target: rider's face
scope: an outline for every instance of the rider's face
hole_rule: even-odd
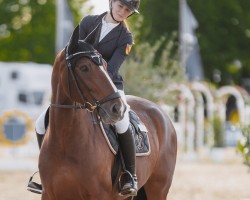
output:
[[[124,21],[128,16],[132,14],[132,10],[128,9],[130,8],[118,0],[115,1],[114,0],[112,6],[113,10],[112,10],[114,18],[118,21]]]

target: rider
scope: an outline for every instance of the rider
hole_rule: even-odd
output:
[[[89,15],[83,18],[80,23],[80,39],[84,40],[94,29],[99,28],[93,45],[107,63],[107,70],[110,77],[119,91],[124,102],[127,106],[127,109],[122,120],[117,122],[115,126],[121,150],[124,160],[126,169],[132,176],[132,178],[126,178],[124,183],[121,188],[120,195],[125,195],[136,196],[138,188],[137,187],[135,147],[133,136],[129,121],[129,114],[130,107],[127,105],[124,91],[123,80],[119,72],[120,67],[130,52],[133,42],[132,36],[126,24],[125,20],[134,13],[140,13],[138,11],[140,0],[109,0],[109,4],[110,10],[100,15]],[[49,113],[46,109],[39,117],[36,122],[36,130],[39,147],[41,147],[42,142],[45,132],[45,120],[49,118],[44,116]]]
[[[125,20],[134,13],[138,13],[139,4],[139,0],[110,0],[109,4],[110,10],[100,15],[85,16],[80,23],[80,39],[86,38],[91,32],[94,29],[101,23],[101,25],[99,28],[99,33],[96,38],[94,44],[95,49],[100,53],[108,65],[107,70],[110,77],[114,83],[121,95],[124,102],[127,104],[124,92],[123,80],[119,73],[119,69],[129,53],[133,43],[132,36],[126,24]],[[123,118],[123,119],[115,124],[116,131],[118,134],[118,138],[121,150],[122,151],[126,169],[130,172],[134,180],[130,179],[131,178],[126,179],[126,183],[122,187],[120,194],[123,195],[128,194],[126,195],[136,196],[137,192],[137,181],[135,163],[135,149],[134,140],[131,129],[129,121],[129,105],[127,105],[127,109]]]

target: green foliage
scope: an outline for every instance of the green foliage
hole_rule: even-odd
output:
[[[89,1],[87,0],[68,0],[70,6],[73,12],[74,18],[74,23],[75,25],[79,23],[82,18],[86,15],[90,13],[93,8],[89,6],[86,5],[88,4],[85,4]],[[80,8],[82,9],[79,9]]]
[[[217,147],[223,147],[224,145],[224,129],[222,120],[217,116],[215,116],[213,120],[214,136],[214,146]]]
[[[0,61],[34,61],[38,63],[52,63],[54,59],[55,23],[55,5],[54,1],[38,0],[31,1],[27,0],[19,1],[11,0],[6,1],[2,1],[0,4]]]
[[[213,0],[208,1],[200,0],[187,0],[187,1],[199,24],[197,31],[197,35],[200,47],[202,60],[207,81],[214,81],[213,75],[215,70],[219,70],[221,73],[221,80],[218,85],[232,84],[233,83],[240,84],[242,78],[249,78],[250,74],[250,59],[249,55],[250,49],[250,14],[249,9],[250,5],[250,1],[244,0],[223,0],[219,1]],[[154,44],[161,36],[170,37],[173,32],[177,32],[179,29],[179,0],[155,0],[153,1],[141,1],[140,11],[141,15],[139,16],[132,16],[129,20],[132,28],[135,32],[136,39],[135,40],[136,44],[147,42]],[[235,61],[240,61],[241,65],[235,66],[232,70],[232,65],[234,65]],[[175,38],[174,42],[178,43],[178,38]]]
[[[131,24],[132,28],[140,29],[136,36],[139,42],[147,41],[152,45],[163,36],[167,38],[167,39],[172,38],[172,34],[178,30],[178,12],[179,2],[175,0],[163,1],[165,0],[156,0],[152,1],[141,1],[140,8],[140,16],[132,16],[131,19],[132,23]]]
[[[178,35],[176,34],[178,30],[178,20],[179,22],[178,15],[178,1],[174,0],[167,1],[161,0],[155,0],[153,1],[141,1],[140,6],[140,15],[135,15],[129,18],[128,22],[135,37],[135,46],[139,45],[142,43],[148,43],[153,46],[162,37],[167,38],[161,44],[157,50],[156,55],[154,59],[155,64],[159,64],[161,58],[157,56],[162,54],[166,45],[170,39],[172,43],[172,48],[168,49],[171,56],[175,56],[178,49]],[[175,37],[172,36],[175,35]]]
[[[240,84],[242,78],[250,78],[250,59],[249,55],[250,49],[250,12],[248,11],[250,6],[250,1],[242,0],[237,1],[233,0],[210,1],[196,0],[187,0],[199,24],[197,32],[206,79],[212,81],[215,69],[221,71],[222,80],[219,85],[231,84],[232,83]],[[31,61],[41,63],[53,63],[55,56],[55,21],[56,15],[55,4],[56,0],[0,0],[0,61]],[[166,1],[162,0],[156,0],[152,1],[141,1],[140,12],[142,14],[130,17],[128,21],[135,36],[135,47],[143,45],[147,43],[153,47],[162,36],[166,38],[159,46],[155,52],[154,60],[151,65],[154,71],[156,66],[160,66],[162,52],[171,39],[172,46],[168,53],[170,57],[176,56],[178,45],[178,34],[173,38],[173,34],[178,32],[179,27],[179,1],[173,0]],[[90,12],[91,8],[85,4],[89,0],[68,0],[73,10],[75,24],[79,23],[82,17]]]
[[[123,65],[121,69],[125,82],[125,87],[126,93],[146,98],[154,101],[158,101],[162,100],[166,98],[167,94],[163,92],[169,84],[176,82],[181,82],[185,80],[184,71],[181,67],[176,57],[170,56],[171,49],[173,48],[173,43],[170,39],[165,46],[163,51],[160,56],[159,63],[158,65],[154,64],[155,57],[162,43],[166,41],[166,38],[163,37],[157,41],[153,46],[148,43],[142,43],[138,45],[127,59]]]
[[[31,61],[39,63],[48,63],[53,64],[55,57],[56,10],[56,0],[22,0],[18,1],[14,0],[0,1],[0,61],[14,61],[18,62],[25,61]],[[70,0],[74,15],[75,23],[78,24],[82,16],[91,10],[86,8],[84,14],[80,8],[88,0]]]
[[[239,142],[238,140],[237,149],[238,151],[242,156],[244,160],[244,162],[249,168],[250,166],[250,126],[246,127],[242,129],[243,136],[241,140]]]
[[[195,0],[189,0],[188,2],[198,20],[199,24],[197,31],[203,61],[205,68],[206,77],[211,81],[213,81],[213,72],[216,68],[222,72],[222,80],[219,85],[229,84],[233,82],[239,84],[241,79],[242,78],[250,76],[250,60],[249,56],[250,46],[250,30],[249,26],[250,20],[250,13],[248,12],[250,5],[250,1],[242,0],[237,1],[231,0],[223,0],[219,1],[213,0],[209,1]],[[236,60],[240,61],[242,66],[232,69],[232,65]]]

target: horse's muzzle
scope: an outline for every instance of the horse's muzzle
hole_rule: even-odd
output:
[[[101,105],[98,109],[99,114],[101,119],[103,123],[110,124],[114,124],[122,119],[123,119],[125,111],[126,111],[126,106],[123,101],[119,98],[118,98],[111,101],[105,103]]]

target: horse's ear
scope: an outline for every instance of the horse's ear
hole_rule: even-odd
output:
[[[70,55],[75,49],[76,49],[78,45],[79,35],[79,24],[74,30],[70,38],[68,45],[68,51]]]
[[[99,23],[86,37],[84,40],[84,42],[94,45],[96,38],[98,38],[98,34],[99,36],[101,29],[100,31],[101,27],[101,23]]]

